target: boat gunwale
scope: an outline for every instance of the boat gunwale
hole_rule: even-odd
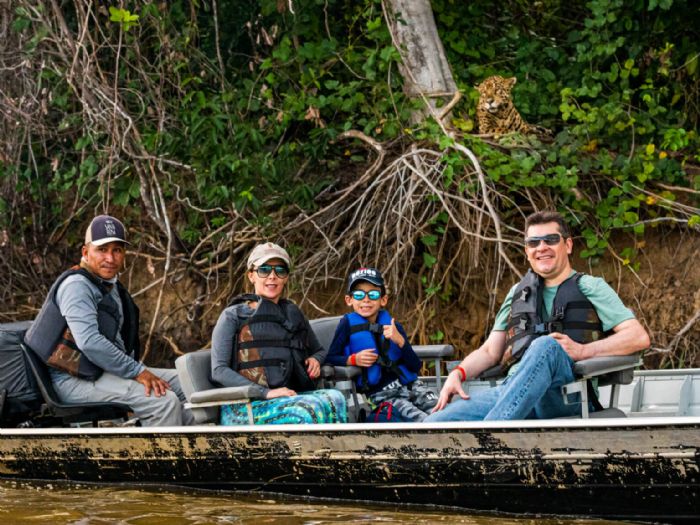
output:
[[[362,423],[253,425],[228,426],[208,425],[157,427],[105,427],[37,428],[24,429],[14,428],[0,428],[0,437],[22,436],[125,435],[144,435],[235,434],[322,433],[389,433],[411,431],[450,432],[495,431],[531,431],[597,429],[621,430],[650,427],[700,427],[700,416],[652,416],[650,417],[573,419],[452,422],[424,423]]]

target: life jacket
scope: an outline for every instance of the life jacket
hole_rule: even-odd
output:
[[[401,349],[392,341],[385,339],[383,335],[383,326],[391,324],[391,315],[385,310],[379,310],[376,323],[370,323],[355,311],[345,315],[350,327],[350,334],[349,341],[345,348],[345,354],[346,358],[365,349],[373,349],[379,356],[375,364],[369,367],[361,367],[362,374],[357,383],[360,388],[366,390],[380,382],[384,370],[392,370],[402,384],[408,385],[417,379],[417,375],[405,366],[398,363],[402,355]]]
[[[111,342],[115,343],[120,332],[126,353],[134,359],[139,360],[140,346],[138,330],[139,324],[139,310],[130,295],[119,281],[115,282],[121,301],[122,327],[119,331],[120,312],[119,305],[110,293],[112,287],[86,269],[76,266],[61,274],[52,286],[40,311],[24,338],[25,343],[48,365],[80,378],[93,381],[100,377],[103,370],[90,361],[88,357],[78,348],[56,302],[56,294],[60,285],[67,277],[77,274],[87,279],[98,288],[103,297],[97,304],[97,320],[99,332]]]
[[[559,285],[553,302],[551,314],[548,319],[544,319],[543,295],[544,279],[530,269],[514,290],[509,321],[507,327],[506,349],[500,365],[504,371],[521,359],[525,352],[536,338],[554,332],[563,333],[576,342],[584,344],[601,339],[606,335],[603,330],[601,321],[591,302],[584,296],[579,287],[579,281],[583,274],[577,272]]]
[[[253,294],[244,294],[233,299],[230,305],[252,302],[257,302],[257,306],[252,315],[241,322],[241,326],[234,338],[234,370],[253,382],[268,388],[287,387],[301,391],[313,390],[315,386],[305,370],[307,328],[304,315],[294,303],[285,299],[280,299],[278,304]]]

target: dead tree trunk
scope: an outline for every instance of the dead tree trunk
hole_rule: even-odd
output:
[[[431,6],[429,0],[383,0],[384,12],[394,43],[402,57],[402,62],[399,67],[404,80],[404,90],[410,97],[422,97],[434,110],[438,98],[451,98],[456,94],[457,88],[440,38],[438,34]],[[426,115],[422,114],[413,116],[419,120]]]

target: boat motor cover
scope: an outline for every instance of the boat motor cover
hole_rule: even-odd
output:
[[[41,405],[41,395],[38,389],[34,378],[27,364],[21,346],[24,335],[31,322],[18,322],[14,323],[0,324],[0,396],[5,398],[4,406],[0,407],[0,422],[20,421],[24,415],[28,416],[33,412],[39,409]]]

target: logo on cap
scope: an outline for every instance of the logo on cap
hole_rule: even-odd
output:
[[[383,291],[385,290],[384,280],[380,271],[374,268],[370,268],[362,267],[350,273],[348,280],[348,292],[350,292],[357,281],[366,281],[374,285],[381,287]]]
[[[104,224],[105,228],[105,232],[107,236],[113,236],[117,234],[116,226],[112,220],[106,220]]]
[[[352,280],[356,279],[360,277],[372,277],[376,278],[378,273],[375,269],[367,268],[360,268],[351,274],[351,278]]]
[[[85,244],[92,244],[97,246],[113,242],[122,242],[127,244],[124,225],[117,219],[111,216],[105,215],[100,215],[93,219],[87,229],[85,237]]]

